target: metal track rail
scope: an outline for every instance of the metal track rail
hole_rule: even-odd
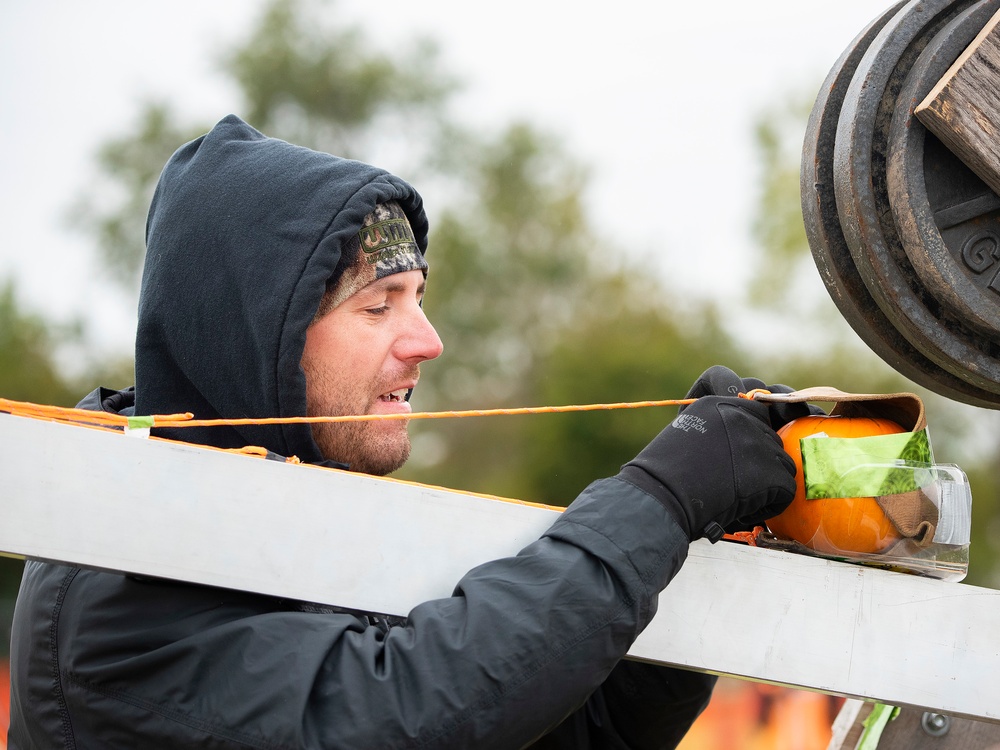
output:
[[[308,466],[288,464],[177,443],[132,438],[121,434],[0,414],[0,553],[278,595],[403,616],[418,602],[450,595],[460,576],[479,563],[513,554],[540,535],[558,515],[558,510]],[[634,658],[1000,723],[1000,591],[728,543],[713,544],[694,542],[684,568],[661,596],[658,614],[629,653]]]

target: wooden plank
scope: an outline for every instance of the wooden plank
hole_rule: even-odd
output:
[[[1000,194],[1000,28],[1000,12],[998,12],[913,112],[926,128],[933,133],[996,193]]]
[[[293,465],[181,444],[131,438],[120,434],[0,414],[0,474],[2,478],[0,552],[273,594],[404,616],[418,602],[449,595],[462,574],[477,564],[514,553],[541,534],[557,516],[557,510],[302,465]],[[684,568],[660,598],[659,612],[629,653],[631,658],[1000,722],[1000,647],[1000,592],[737,544],[694,542]],[[381,564],[353,565],[359,555]]]
[[[927,730],[924,726],[924,712],[916,709],[903,708],[895,719],[889,723],[883,733],[878,746],[879,750],[995,750],[1000,742],[1000,725],[960,718],[940,716],[928,718]],[[931,735],[928,731],[943,732],[939,735]]]

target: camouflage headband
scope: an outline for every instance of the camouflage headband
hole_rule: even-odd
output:
[[[317,314],[318,318],[341,304],[354,294],[372,282],[393,274],[414,270],[422,270],[426,275],[427,263],[416,243],[412,229],[404,212],[397,202],[393,201],[377,205],[374,211],[366,216],[358,233],[349,240],[344,249],[342,263],[343,270],[333,285],[329,287]]]

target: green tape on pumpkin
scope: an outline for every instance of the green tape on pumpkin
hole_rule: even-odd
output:
[[[874,497],[908,492],[920,488],[912,465],[928,465],[934,463],[928,434],[925,428],[919,431],[877,436],[846,438],[818,437],[803,438],[800,442],[806,499],[854,497]]]

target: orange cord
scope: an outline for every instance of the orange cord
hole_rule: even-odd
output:
[[[124,427],[130,425],[130,418],[126,416],[115,413],[74,408],[45,405],[0,398],[0,412],[6,412],[16,416],[21,416],[47,420],[95,426],[118,427]],[[180,420],[193,418],[192,413],[169,415],[152,419]]]
[[[577,412],[689,405],[697,399],[692,398],[577,405],[505,408],[474,410],[302,417],[195,419],[191,412],[145,417],[130,417],[113,413],[32,403],[0,398],[0,411],[15,415],[96,426],[121,427],[192,427],[326,423],[368,421],[455,418]],[[740,393],[739,397],[753,400],[758,394],[770,394],[766,389],[755,389],[747,393]]]
[[[185,419],[179,415],[172,415],[164,417],[154,417],[154,426],[173,427],[233,425],[292,424],[301,423],[305,424],[368,421],[424,419],[458,418],[576,412],[625,409],[664,406],[673,406],[693,403],[694,399],[649,401],[600,404],[504,408],[484,410],[474,410],[331,416],[274,418],[252,419]]]
[[[139,418],[110,413],[16,401],[0,398],[0,412],[7,412],[17,416],[24,416],[50,420],[114,427],[135,426],[144,419],[149,423],[144,426],[180,428],[185,427],[326,423],[364,421],[425,419],[577,412],[685,405],[693,403],[696,399],[680,399],[600,404],[508,408],[500,409],[333,416],[217,419],[195,419],[192,413],[182,413]]]
[[[761,533],[765,532],[765,527],[756,525],[752,531],[741,531],[723,535],[723,539],[729,541],[733,541],[747,544],[753,547],[758,546],[757,540]]]

